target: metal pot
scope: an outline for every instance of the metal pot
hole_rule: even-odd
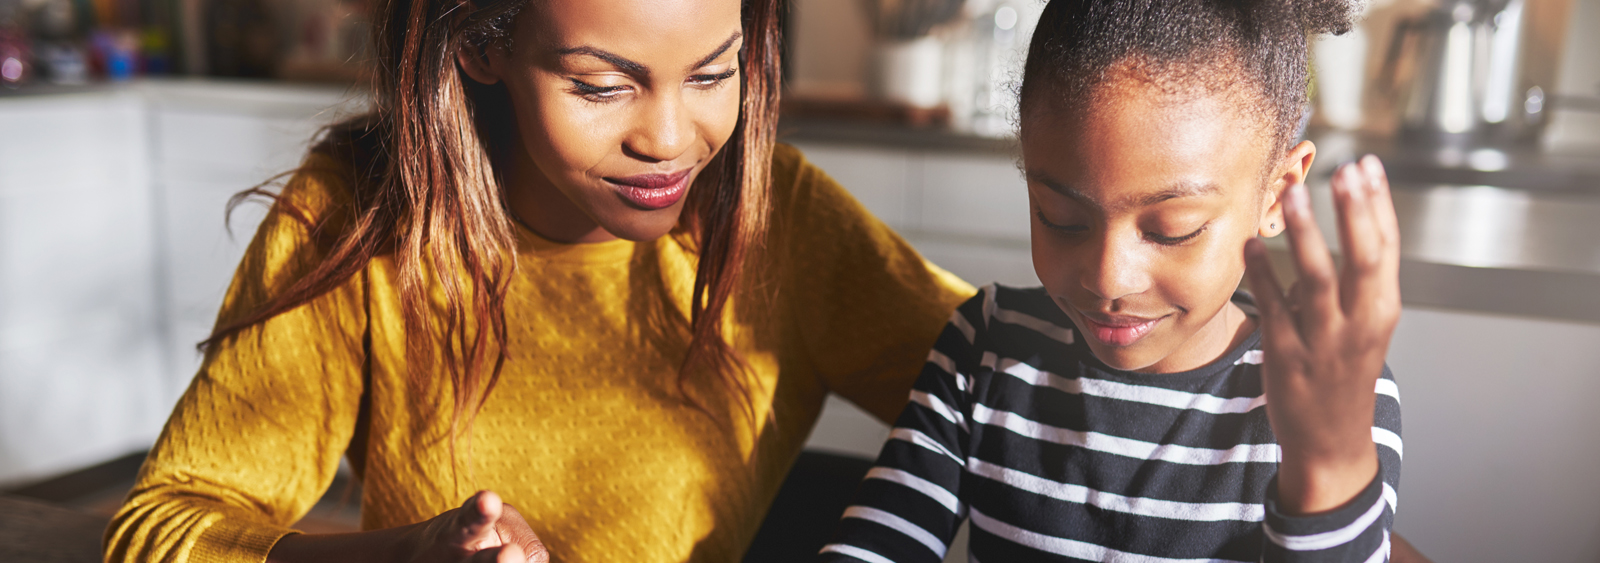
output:
[[[1449,143],[1490,144],[1535,142],[1545,114],[1551,62],[1531,51],[1535,33],[1560,33],[1564,30],[1533,29],[1527,16],[1528,0],[1454,0],[1445,2],[1418,17],[1401,20],[1393,32],[1377,85],[1401,99],[1401,134],[1413,140],[1431,140]]]

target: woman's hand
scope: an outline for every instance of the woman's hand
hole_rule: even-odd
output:
[[[550,558],[542,543],[515,508],[505,503],[493,492],[481,491],[471,497],[460,507],[446,511],[426,521],[408,526],[355,533],[311,535],[292,534],[279,540],[268,555],[268,563],[289,563],[329,561],[403,563],[547,563]]]
[[[504,503],[497,494],[490,491],[480,491],[472,496],[460,507],[445,512],[421,524],[411,532],[403,543],[409,553],[403,553],[399,560],[411,563],[458,562],[469,561],[475,563],[548,563],[548,555],[542,543],[513,505]]]
[[[1337,269],[1313,217],[1304,185],[1294,185],[1283,194],[1284,214],[1298,280],[1286,297],[1273,273],[1261,240],[1246,243],[1247,272],[1263,321],[1263,372],[1267,413],[1283,454],[1277,478],[1280,508],[1290,514],[1311,514],[1339,508],[1357,496],[1375,477],[1379,469],[1372,433],[1376,382],[1381,376],[1389,342],[1401,314],[1398,274],[1400,248],[1398,224],[1384,170],[1376,156],[1342,166],[1332,178],[1343,258]]]

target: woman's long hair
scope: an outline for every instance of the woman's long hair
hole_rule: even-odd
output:
[[[510,106],[502,85],[484,86],[465,79],[455,60],[461,47],[508,47],[510,27],[528,0],[384,0],[375,16],[374,107],[369,113],[332,126],[315,149],[354,165],[354,222],[325,241],[326,257],[310,272],[254,310],[219,325],[200,346],[202,351],[338,287],[380,255],[393,256],[405,323],[410,378],[438,377],[432,366],[443,364],[454,392],[451,438],[464,434],[495,385],[507,355],[506,296],[515,263],[515,234],[493,157],[506,146],[504,136],[516,134],[503,125]],[[723,335],[721,319],[750,254],[761,247],[769,213],[768,186],[779,91],[779,0],[744,0],[742,11],[745,41],[741,56],[742,95],[739,120],[731,138],[702,173],[688,199],[679,228],[692,235],[698,259],[689,318],[690,341],[678,373],[677,387],[693,405],[704,406],[686,394],[691,373],[710,373],[741,397],[744,413],[754,413],[743,363]],[[280,211],[307,224],[312,233],[322,233],[327,218],[313,219],[279,199]],[[259,188],[237,194],[229,207],[252,196],[275,197]],[[430,289],[436,286],[442,303],[430,303]]]

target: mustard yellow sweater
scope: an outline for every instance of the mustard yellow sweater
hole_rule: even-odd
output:
[[[409,376],[393,261],[380,257],[336,290],[248,330],[210,352],[151,452],[132,492],[106,533],[107,561],[258,561],[321,496],[347,452],[363,484],[362,527],[373,530],[418,522],[457,506],[477,489],[494,489],[524,514],[559,562],[737,561],[812,428],[828,392],[838,393],[886,421],[897,415],[941,325],[974,289],[926,261],[791,147],[779,146],[773,164],[774,215],[764,257],[756,266],[770,282],[735,293],[725,320],[730,341],[751,367],[759,425],[736,421],[733,392],[711,382],[696,385],[697,396],[711,397],[709,415],[690,406],[676,388],[676,371],[688,338],[681,319],[687,314],[697,257],[674,235],[649,242],[553,243],[522,229],[507,311],[509,360],[470,433],[470,455],[447,440],[452,389],[444,378],[419,383]],[[237,318],[307,271],[322,255],[304,226],[275,207],[254,237],[218,318]],[[284,190],[283,199],[319,213],[347,212],[349,166],[315,154]]]

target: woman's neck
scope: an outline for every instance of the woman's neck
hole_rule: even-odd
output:
[[[536,234],[550,241],[569,244],[595,243],[613,240],[618,238],[604,229],[560,190],[537,166],[519,144],[512,152],[507,172],[503,177],[506,203],[515,220]]]

